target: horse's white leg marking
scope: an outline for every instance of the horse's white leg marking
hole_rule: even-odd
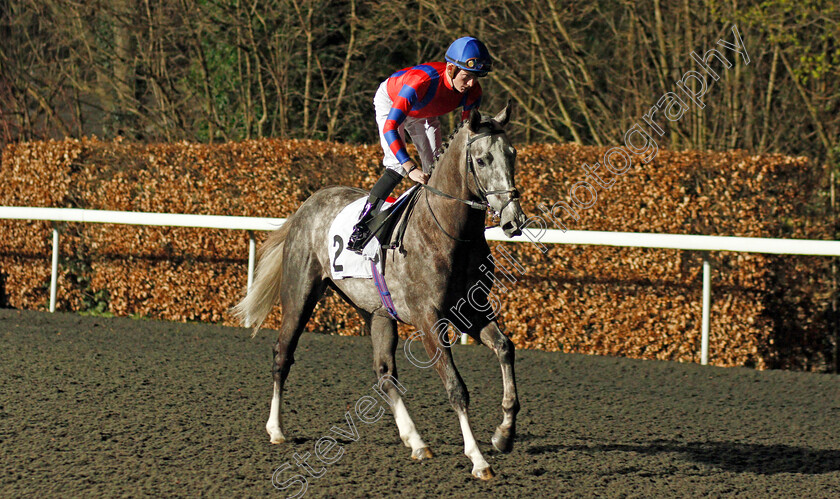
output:
[[[277,444],[284,443],[286,440],[282,430],[282,423],[280,410],[281,406],[281,396],[279,382],[274,381],[273,394],[271,402],[269,419],[266,424],[266,429],[270,437],[271,444]]]
[[[466,410],[459,413],[459,420],[464,440],[465,448],[464,453],[470,459],[473,464],[472,474],[477,477],[484,478],[484,471],[491,467],[484,458],[479,449],[470,426]]]
[[[408,412],[401,397],[397,396],[396,401],[392,408],[396,423],[398,427],[400,437],[406,447],[410,447],[414,458],[414,452],[427,447],[420,436],[413,421]]]

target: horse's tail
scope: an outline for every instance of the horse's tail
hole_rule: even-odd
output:
[[[256,335],[261,325],[273,307],[278,301],[280,295],[283,269],[283,253],[285,241],[289,233],[291,225],[289,218],[279,229],[272,233],[260,249],[253,283],[251,288],[243,299],[231,309],[232,314],[246,327],[253,326],[252,338]]]

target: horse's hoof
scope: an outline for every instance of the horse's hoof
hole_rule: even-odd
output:
[[[497,428],[492,439],[492,444],[499,452],[507,453],[512,452],[515,433],[512,429],[505,430]]]
[[[412,456],[411,454],[412,459],[416,460],[420,460],[429,459],[433,457],[433,453],[431,451],[428,447],[422,447],[424,448],[419,448],[412,451]]]
[[[475,470],[475,468],[472,473],[473,476],[482,480],[489,480],[494,478],[495,474],[490,466],[482,469]]]
[[[270,437],[270,444],[281,444],[286,442],[287,440],[282,431],[280,431],[275,428],[265,428]]]

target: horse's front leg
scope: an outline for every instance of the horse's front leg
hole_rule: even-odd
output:
[[[516,430],[516,416],[520,409],[516,387],[514,370],[515,348],[511,341],[499,328],[494,319],[481,329],[480,334],[481,342],[493,349],[499,360],[501,367],[504,394],[502,403],[503,415],[503,421],[497,428],[492,439],[493,446],[501,452],[506,453],[512,451]]]
[[[431,359],[435,360],[434,367],[444,383],[450,403],[458,416],[464,440],[464,453],[472,462],[472,476],[485,480],[493,478],[495,474],[481,453],[470,425],[468,415],[469,395],[465,385],[454,363],[450,349],[443,346],[435,335],[427,334],[423,338],[423,345]]]

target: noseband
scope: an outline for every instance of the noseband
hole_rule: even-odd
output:
[[[514,188],[501,190],[486,190],[479,180],[473,162],[470,147],[475,141],[495,135],[505,133],[500,129],[495,129],[490,131],[479,133],[468,139],[465,150],[466,152],[466,158],[467,170],[472,178],[481,201],[477,202],[456,197],[445,193],[437,189],[426,184],[421,185],[427,191],[442,197],[455,200],[465,204],[474,209],[485,210],[490,207],[487,196],[496,195],[510,194],[509,199],[503,204],[499,210],[495,212],[498,217],[510,203],[521,198],[518,190]],[[427,194],[426,201],[433,218],[439,228],[450,238],[462,242],[467,242],[467,240],[460,239],[447,233],[438,221],[433,212],[429,203]]]

